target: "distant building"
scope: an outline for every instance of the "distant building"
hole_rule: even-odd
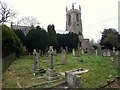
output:
[[[11,28],[15,30],[21,30],[25,35],[29,34],[27,33],[34,27],[26,26],[14,25],[11,23]]]
[[[85,52],[89,52],[90,50],[90,44],[89,39],[84,39],[82,31],[82,25],[81,12],[81,8],[79,4],[79,10],[74,8],[74,4],[76,3],[72,3],[72,9],[68,10],[67,6],[66,9],[66,31],[72,32],[78,34],[79,39],[79,43],[78,50],[79,48],[84,50]]]

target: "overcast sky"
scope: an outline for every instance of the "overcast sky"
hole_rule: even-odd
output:
[[[94,39],[96,41],[101,38],[101,34],[100,32],[104,30],[106,28],[114,28],[118,30],[118,1],[120,0],[4,0],[4,2],[7,2],[9,6],[11,6],[13,10],[17,11],[18,14],[17,15],[13,22],[15,22],[19,20],[23,17],[28,16],[32,16],[36,17],[41,24],[40,25],[40,26],[45,28],[46,29],[48,24],[52,24],[52,22],[55,26],[57,34],[58,33],[65,33],[66,23],[66,5],[68,8],[68,10],[72,8],[72,2],[74,2],[76,3],[75,6],[76,9],[79,9],[79,5],[81,5],[81,13],[83,32],[84,38]]]

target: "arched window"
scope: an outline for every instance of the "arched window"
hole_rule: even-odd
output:
[[[68,18],[68,24],[70,27],[71,21],[71,15],[69,15]]]
[[[79,21],[79,16],[80,15],[76,14],[76,21]]]

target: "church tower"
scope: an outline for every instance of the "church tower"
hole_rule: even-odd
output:
[[[72,32],[78,34],[78,35],[82,35],[82,26],[81,13],[81,8],[79,4],[79,10],[74,8],[74,4],[76,3],[72,3],[72,9],[68,10],[66,6],[66,31]]]
[[[79,4],[79,9],[75,9],[74,6],[75,3],[72,3],[72,9],[68,10],[67,6],[66,9],[66,31],[72,32],[78,34],[79,41],[78,46],[78,50],[82,49],[83,50],[85,51],[83,52],[89,52],[90,50],[89,39],[84,39],[82,29],[82,25],[81,12],[81,8]]]

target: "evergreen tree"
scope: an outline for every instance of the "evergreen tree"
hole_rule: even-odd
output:
[[[26,47],[28,51],[32,52],[34,48],[35,49],[38,51],[39,50],[45,51],[45,50],[47,46],[47,36],[46,31],[42,28],[39,27],[41,26],[37,26],[36,29],[34,29],[30,30],[28,34],[26,36],[27,42]]]
[[[58,44],[57,39],[55,28],[56,27],[52,24],[53,25],[48,25],[47,29],[48,33],[47,32],[48,38],[48,46],[52,46],[56,49]]]
[[[116,30],[112,28],[108,28],[110,29],[104,29],[104,31],[102,33],[102,37],[100,43],[100,44],[106,48],[111,49],[112,51],[113,47],[114,47],[118,49],[119,47],[120,49],[120,39],[119,38],[120,36]]]
[[[0,26],[2,29],[2,56],[4,57],[9,55],[14,52],[16,52],[17,57],[19,57],[19,56],[22,51],[22,44],[20,40],[16,35],[13,30],[6,26],[7,25],[2,25]]]
[[[15,33],[21,41],[24,47],[26,44],[26,38],[24,33],[20,30],[14,30]]]

